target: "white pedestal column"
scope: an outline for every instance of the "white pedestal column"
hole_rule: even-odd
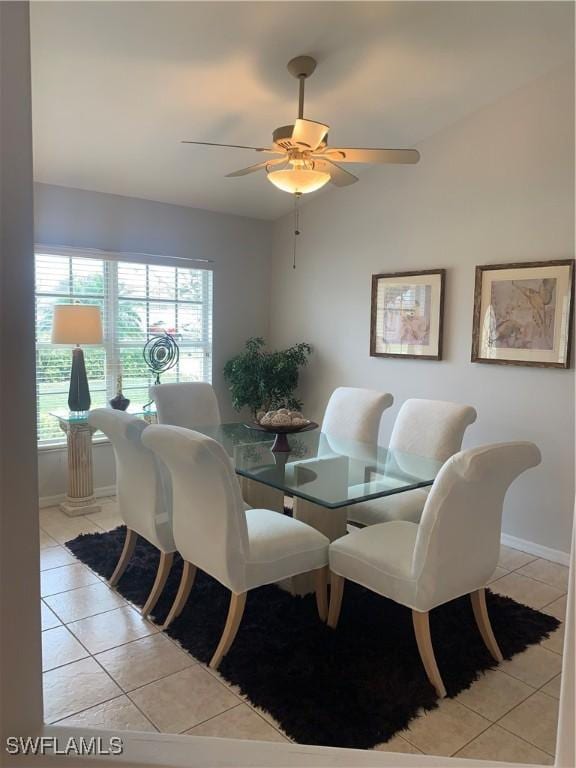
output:
[[[68,471],[68,485],[66,498],[59,506],[61,510],[70,516],[84,515],[100,511],[101,507],[96,502],[93,491],[92,435],[96,430],[85,421],[71,422],[64,419],[59,419],[60,427],[67,437]]]

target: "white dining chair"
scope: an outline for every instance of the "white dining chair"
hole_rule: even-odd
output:
[[[424,399],[408,399],[402,404],[395,421],[389,444],[392,466],[387,468],[393,472],[395,463],[398,470],[410,472],[410,454],[443,462],[460,450],[465,430],[476,420],[477,414],[473,407],[452,402]],[[405,520],[418,523],[431,488],[420,488],[353,505],[348,508],[348,521],[357,525],[368,526],[392,520]],[[406,463],[406,468],[401,466],[403,458]]]
[[[366,455],[375,456],[382,413],[393,404],[393,396],[389,393],[370,389],[351,387],[339,387],[333,391],[325,410],[321,428],[316,456],[291,463],[287,471],[294,473],[295,469],[304,465],[315,462],[319,459],[328,460],[346,455],[366,459]]]
[[[155,401],[158,423],[184,427],[192,429],[196,427],[218,425],[222,422],[218,401],[212,385],[205,382],[183,382],[153,385],[150,389],[150,397]]]
[[[157,454],[170,471],[173,491],[173,528],[176,545],[184,561],[182,577],[176,597],[164,625],[164,629],[181,613],[191,591],[197,568],[204,570],[232,592],[228,615],[222,636],[210,662],[210,667],[217,668],[233,642],[240,624],[249,590],[311,571],[315,574],[317,607],[320,618],[325,622],[327,614],[327,599],[326,584],[329,540],[322,534],[304,523],[267,509],[244,509],[242,499],[231,460],[219,443],[197,432],[173,426],[151,425],[143,435],[143,443]]]
[[[351,387],[339,387],[333,391],[326,408],[321,427],[321,431],[330,438],[372,444],[377,444],[380,423],[383,412],[393,404],[393,396],[389,393],[370,389]]]
[[[517,476],[541,462],[540,452],[532,442],[515,442],[487,445],[460,452],[448,459],[438,474],[426,502],[420,523],[392,521],[360,529],[330,544],[331,592],[328,625],[336,629],[341,608],[345,579],[350,580],[411,609],[415,634],[422,662],[428,677],[440,698],[447,693],[435,659],[430,633],[429,612],[438,606],[465,595],[470,595],[475,619],[484,642],[495,660],[502,661],[503,657],[491,627],[485,599],[485,586],[493,573],[499,557],[503,502],[508,488]]]
[[[160,550],[160,560],[154,583],[142,610],[145,617],[153,610],[165,585],[173,560],[176,548],[172,534],[170,481],[168,473],[159,463],[152,451],[142,443],[142,437],[149,425],[143,420],[119,410],[104,408],[90,411],[87,419],[91,426],[102,431],[111,442],[115,458],[118,511],[126,527],[126,537],[121,555],[109,582],[114,587],[123,575],[133,554],[139,535]]]

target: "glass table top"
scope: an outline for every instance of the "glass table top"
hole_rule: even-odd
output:
[[[291,452],[271,452],[274,434],[253,430],[241,423],[227,423],[217,426],[197,427],[197,431],[220,442],[231,458],[238,474],[328,508],[337,508],[414,489],[431,485],[443,463],[429,458],[353,441],[334,438],[316,430],[288,435]]]
[[[87,422],[87,418],[89,411],[74,412],[63,409],[61,410],[50,411],[50,415],[62,421],[70,424],[79,423],[81,424]],[[141,406],[136,405],[127,409],[126,413],[132,416],[136,416],[143,419],[147,419],[151,418],[155,420],[156,416],[156,412],[155,408],[148,409],[144,410]]]
[[[236,472],[240,475],[325,507],[336,508],[432,485],[442,463],[426,457],[391,450],[387,448],[328,436],[318,429],[287,435],[291,452],[271,452],[275,434],[250,429],[243,423],[234,422],[213,426],[197,426],[196,430],[218,441],[232,459]],[[86,422],[87,413],[71,413],[63,410],[52,412],[53,416],[70,424]],[[132,415],[155,421],[156,411],[136,407],[127,411]]]

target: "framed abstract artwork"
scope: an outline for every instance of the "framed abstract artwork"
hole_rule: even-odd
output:
[[[574,284],[574,260],[558,260],[554,261],[476,266],[472,350],[471,362],[565,368],[570,367],[570,353],[572,329],[572,307]]]
[[[373,275],[372,280],[370,355],[375,356],[440,360],[442,355],[442,335],[445,269]]]

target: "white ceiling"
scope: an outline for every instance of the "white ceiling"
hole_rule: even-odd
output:
[[[316,56],[319,68],[308,82],[305,116],[331,125],[331,145],[409,147],[473,111],[550,70],[573,56],[573,3],[553,2],[231,2],[45,2],[31,3],[35,177],[42,182],[131,196],[267,219],[276,218],[292,209],[292,197],[272,187],[263,173],[227,180],[224,174],[263,159],[251,151],[197,147],[180,144],[181,138],[266,146],[275,127],[291,123],[296,116],[298,84],[284,68],[291,57],[304,53]],[[385,166],[359,172],[387,174]],[[417,173],[417,167],[406,167],[406,172]]]

